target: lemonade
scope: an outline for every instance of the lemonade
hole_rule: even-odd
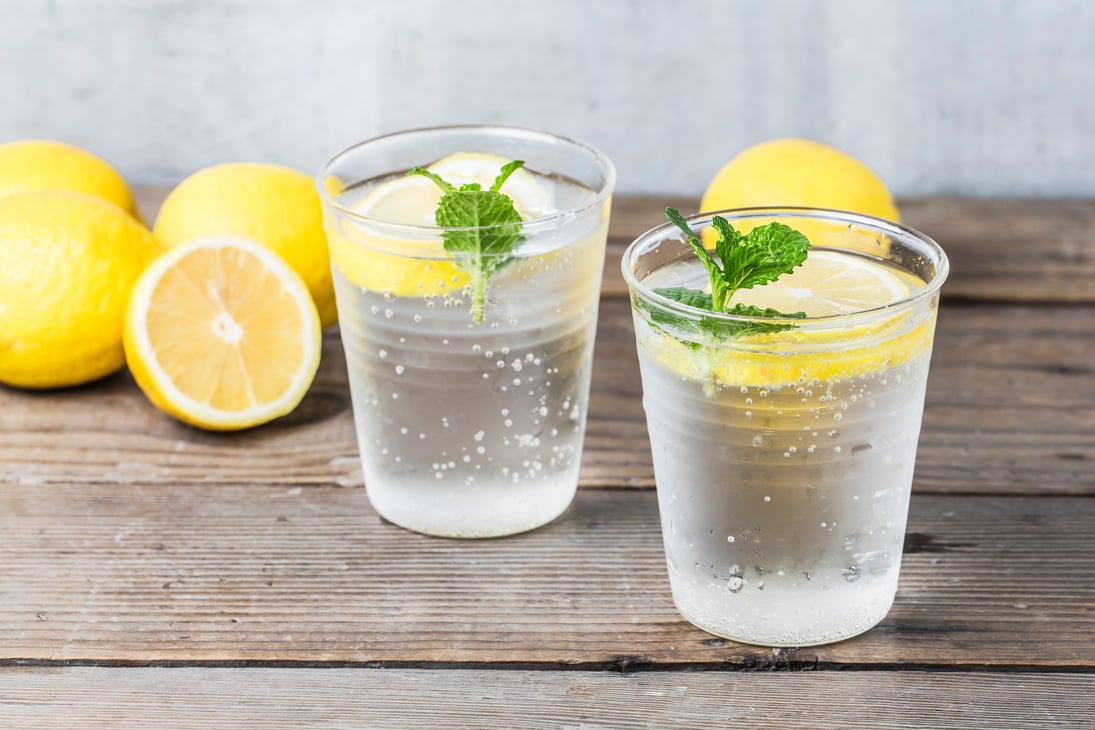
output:
[[[369,153],[369,145],[409,144],[398,170],[375,171],[368,164],[352,172],[340,171],[337,157],[319,183],[327,196],[327,221],[337,302],[366,489],[376,512],[398,525],[427,534],[454,537],[491,537],[522,532],[547,523],[566,510],[576,491],[588,400],[592,354],[613,174],[609,162],[585,146],[534,133],[471,128],[408,133],[367,143],[344,154]],[[500,139],[527,163],[502,188],[523,218],[521,238],[505,261],[479,282],[458,256],[442,247],[441,230],[431,225],[440,194],[430,180],[405,175],[412,165],[423,165],[455,183],[480,182],[487,187],[507,158],[493,151]]]
[[[704,334],[695,324],[707,315],[661,300],[655,292],[670,287],[703,288],[709,274],[667,226],[644,234],[625,255],[624,268],[632,290],[638,351],[670,582],[675,603],[683,616],[700,628],[723,637],[761,645],[790,646],[832,642],[861,633],[886,616],[896,592],[934,325],[937,290],[946,274],[946,258],[933,242],[905,228],[854,214],[778,211],[727,216],[733,224],[746,229],[761,217],[812,230],[815,244],[802,268],[767,285],[737,292],[730,301],[807,314],[781,330],[721,338]],[[691,221],[697,231],[706,227],[709,217]]]

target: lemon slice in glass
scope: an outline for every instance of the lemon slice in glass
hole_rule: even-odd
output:
[[[905,310],[889,314],[882,312],[863,318],[838,319],[824,324],[808,322],[787,331],[739,337],[725,346],[696,349],[671,337],[659,337],[646,345],[661,363],[685,377],[703,382],[776,388],[796,383],[835,380],[864,375],[908,361],[930,347],[935,315],[925,318]],[[804,264],[792,273],[766,285],[736,292],[730,302],[789,312],[805,311],[809,317],[829,317],[864,312],[901,301],[924,285],[916,276],[855,255],[825,250],[812,250]]]
[[[846,314],[885,305],[903,299],[922,283],[908,274],[856,256],[825,250],[812,250],[802,265],[789,274],[767,285],[736,291],[730,302],[731,306],[738,303],[787,312],[805,311],[808,316],[815,317]]]
[[[330,236],[331,255],[335,266],[349,281],[370,291],[388,292],[397,296],[428,296],[461,291],[470,281],[469,275],[454,264],[443,249],[440,239],[403,240],[392,237],[391,229],[348,220],[336,221]],[[407,175],[394,178],[376,187],[350,208],[354,214],[385,223],[408,226],[431,227],[435,225],[434,215],[442,192],[434,182],[420,175]],[[488,189],[508,159],[490,153],[462,152],[446,156],[427,168],[455,186],[475,182]],[[515,207],[526,221],[540,217],[551,208],[551,192],[526,170],[518,168],[500,189],[513,200]]]

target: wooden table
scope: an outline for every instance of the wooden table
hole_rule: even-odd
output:
[[[618,267],[623,245],[658,220],[666,202],[693,209],[694,200],[624,198],[616,201],[598,336],[582,485],[571,511],[548,527],[508,539],[464,542],[421,537],[382,522],[368,505],[357,459],[343,357],[336,333],[327,333],[319,377],[300,409],[287,418],[254,431],[219,436],[182,426],[152,408],[124,372],[87,387],[39,394],[0,388],[0,727],[167,727],[710,727],[1093,726],[1095,712],[1095,201],[909,200],[903,206],[908,222],[936,237],[952,256],[953,274],[944,291],[897,602],[887,619],[862,637],[829,646],[772,651],[710,637],[683,621],[670,603],[628,306]],[[147,213],[163,191],[144,190]]]

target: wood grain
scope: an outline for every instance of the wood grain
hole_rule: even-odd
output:
[[[952,273],[942,289],[943,298],[995,302],[1095,302],[1095,200],[1037,200],[922,198],[899,201],[905,223],[936,239],[951,259]],[[613,204],[609,249],[606,259],[604,289],[608,295],[626,295],[627,289],[619,269],[625,246],[644,231],[665,222],[663,210],[672,205],[686,212],[695,212],[698,202],[690,198],[651,196],[615,197]]]
[[[0,575],[0,659],[10,662],[329,662],[538,667],[639,668],[658,666],[812,667],[816,665],[1063,667],[1092,667],[1095,637],[1095,500],[1073,497],[916,496],[913,503],[898,602],[882,624],[857,639],[823,647],[773,651],[716,639],[684,623],[672,605],[665,573],[655,496],[651,491],[582,489],[569,514],[542,530],[502,540],[456,541],[423,537],[381,522],[369,506],[364,491],[324,487],[203,485],[144,488],[136,484],[9,485],[0,491],[0,532],[4,537]]]
[[[822,728],[996,727],[1019,728],[1078,727],[1087,724],[1095,711],[1095,675],[1073,675],[896,672],[690,673],[593,674],[582,672],[380,669],[133,669],[70,667],[43,669],[0,669],[0,712],[8,728],[71,729],[168,727],[179,730],[225,727],[265,730],[272,727],[347,729],[412,727],[539,728],[698,728],[743,726],[751,728]]]
[[[914,490],[948,492],[1095,494],[1095,370],[1092,365],[1095,319],[1084,305],[1036,306],[967,305],[946,303],[940,317]],[[91,386],[45,394],[0,388],[0,484],[208,484],[361,485],[342,347],[335,332],[327,333],[319,376],[301,407],[290,416],[258,429],[235,434],[211,434],[181,425],[151,407],[125,372]],[[602,301],[581,482],[584,486],[653,486],[653,477],[629,307],[625,299],[608,297]]]

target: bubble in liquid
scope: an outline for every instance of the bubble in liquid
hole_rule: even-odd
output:
[[[388,352],[384,349],[380,349],[378,352],[379,358],[383,359],[387,358],[388,354]]]
[[[764,502],[769,503],[772,501],[772,500],[771,496],[765,495],[764,498]]]
[[[727,588],[731,593],[737,593],[741,591],[744,586],[744,582],[743,578],[736,576],[732,576],[728,579]]]
[[[405,368],[404,366],[400,364],[395,366],[394,370],[397,375],[401,375],[405,372]]]
[[[859,579],[860,573],[859,568],[853,565],[841,572],[847,582],[853,582]]]
[[[736,538],[732,535],[728,535],[726,539],[728,543],[734,543]]]
[[[475,441],[480,442],[482,441],[485,435],[485,431],[479,430],[473,437]],[[403,432],[406,433],[406,429],[403,429]]]
[[[384,316],[389,319],[391,319],[394,315],[394,311],[390,308],[388,308],[384,310]]]

